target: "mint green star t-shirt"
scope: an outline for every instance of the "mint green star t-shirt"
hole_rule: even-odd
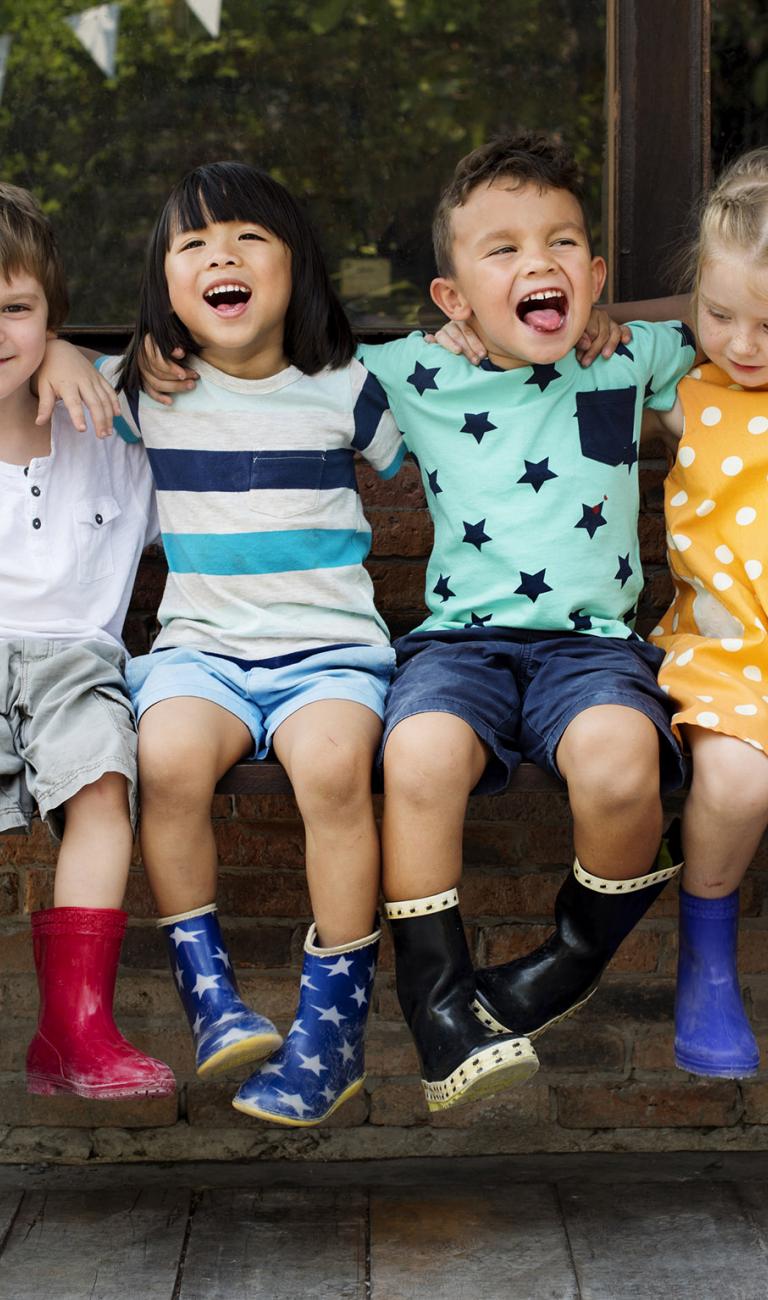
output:
[[[584,632],[606,637],[630,637],[643,580],[637,531],[639,501],[638,446],[643,406],[667,411],[674,404],[676,385],[694,361],[693,336],[683,323],[634,323],[630,343],[584,370],[572,352],[556,363],[503,370],[486,361],[480,368],[424,340],[420,332],[384,345],[361,345],[357,355],[380,382],[407,445],[418,462],[434,529],[434,543],[427,570],[426,599],[430,613],[418,631],[455,630],[474,627]]]

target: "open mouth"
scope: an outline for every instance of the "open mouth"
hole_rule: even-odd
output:
[[[213,286],[203,294],[205,300],[219,315],[226,316],[238,315],[245,308],[253,293],[246,285],[236,282],[223,282]]]
[[[549,333],[557,331],[565,322],[568,310],[567,298],[561,291],[554,289],[546,289],[528,294],[519,302],[516,310],[518,318],[528,326],[538,332]]]

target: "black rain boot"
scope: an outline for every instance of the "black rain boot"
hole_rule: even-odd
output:
[[[476,971],[476,997],[472,1008],[483,1025],[499,1034],[518,1033],[533,1038],[579,1009],[595,992],[604,969],[628,934],[647,911],[669,880],[680,872],[682,861],[679,821],[674,821],[664,836],[652,873],[623,881],[606,880],[586,872],[577,860],[559,892],[555,904],[555,931],[539,948],[518,960]]]
[[[429,1110],[435,1111],[472,1101],[526,1081],[539,1068],[536,1053],[526,1038],[514,1034],[500,1037],[481,1026],[471,1009],[475,986],[475,976],[459,911],[457,890],[453,889],[431,897],[386,904],[395,950],[397,992],[401,1008],[415,1041],[422,1069],[422,1082]]]

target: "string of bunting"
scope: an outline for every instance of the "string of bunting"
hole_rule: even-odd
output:
[[[77,14],[66,16],[64,20],[80,44],[106,77],[113,77],[116,67],[121,3],[104,3],[87,8]],[[219,37],[222,0],[185,0],[187,6],[212,37]],[[0,38],[0,100],[2,98],[9,55],[13,38],[12,34],[2,34]]]

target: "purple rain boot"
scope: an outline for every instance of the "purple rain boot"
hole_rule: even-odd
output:
[[[738,889],[723,898],[707,899],[692,895],[680,888],[679,949],[675,1011],[675,1061],[678,1067],[688,1072],[707,1077],[742,1078],[756,1074],[759,1062],[759,1050],[742,1002],[737,965],[737,946],[739,903]]]

